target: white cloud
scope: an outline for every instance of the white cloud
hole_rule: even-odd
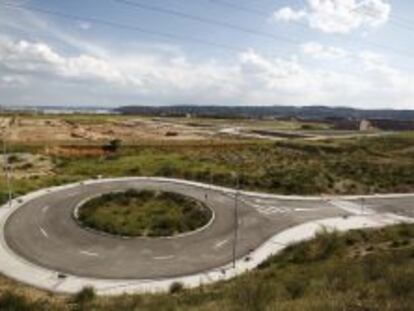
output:
[[[22,71],[35,74],[44,73],[52,74],[81,79],[90,78],[96,78],[111,82],[122,81],[122,76],[119,71],[111,66],[106,62],[98,58],[88,55],[80,55],[76,57],[65,57],[59,54],[46,44],[42,43],[35,43],[22,40],[15,42],[5,39],[0,39],[0,61],[4,67],[10,70]]]
[[[303,55],[307,55],[319,60],[346,60],[349,62],[354,62],[358,67],[360,69],[367,71],[380,71],[385,74],[393,74],[399,71],[391,67],[388,63],[387,59],[384,55],[373,52],[368,50],[364,50],[359,52],[354,52],[341,48],[333,46],[328,46],[321,44],[317,42],[308,42],[301,45]]]
[[[325,46],[316,42],[310,42],[303,44],[301,47],[304,54],[310,55],[313,57],[317,59],[342,59],[347,58],[350,54],[349,52],[341,48],[336,47],[332,46]]]
[[[65,31],[63,31],[55,24],[29,11],[22,9],[5,7],[0,10],[0,37],[5,36],[5,34],[11,33],[18,37],[33,40],[35,38],[40,41],[48,40],[61,45],[96,55],[105,55],[105,49],[102,49],[99,45],[92,43],[92,41],[72,35]],[[81,21],[77,21],[79,27],[79,23],[84,23]]]
[[[388,21],[391,7],[387,0],[307,0],[307,7],[297,10],[288,7],[284,7],[273,13],[274,20],[287,22],[305,20],[311,28],[319,30],[325,33],[340,33],[345,34],[360,28],[376,28],[384,24]]]
[[[274,13],[274,18],[279,21],[284,21],[288,22],[293,21],[298,21],[304,18],[307,14],[305,10],[300,10],[296,11],[289,7],[284,7]]]
[[[414,108],[410,98],[414,98],[414,76],[403,73],[389,65],[385,57],[370,51],[355,51],[313,42],[302,44],[300,58],[276,58],[266,57],[254,50],[249,50],[231,59],[191,59],[192,53],[186,53],[178,46],[162,43],[139,41],[122,42],[122,47],[107,40],[106,46],[88,38],[89,32],[76,30],[72,32],[62,31],[56,24],[24,11],[0,10],[0,95],[0,104],[55,105],[84,105],[115,106],[129,104],[148,104],[271,105],[322,105],[333,106],[342,105],[367,108],[383,107],[404,108]],[[280,10],[274,18],[280,21],[304,21],[314,28],[327,32],[340,32],[345,33],[361,28],[365,31],[385,23],[388,18],[390,7],[386,0],[307,0],[307,8],[296,10],[288,7]],[[26,34],[28,29],[40,35]],[[308,63],[310,57],[313,61]]]
[[[231,66],[223,66],[212,61],[197,64],[189,62],[185,56],[176,52],[168,54],[163,46],[158,54],[153,50],[149,53],[145,52],[123,55],[113,55],[108,51],[106,57],[101,57],[90,54],[82,54],[75,56],[68,56],[58,52],[48,45],[44,43],[21,40],[17,41],[0,39],[0,76],[3,71],[19,73],[31,80],[33,85],[45,80],[64,85],[75,85],[82,90],[83,84],[100,91],[110,92],[114,95],[146,96],[157,98],[161,101],[166,100],[194,99],[200,96],[212,99],[218,97],[223,98],[234,97],[234,92],[238,91],[238,68]]]
[[[77,26],[81,29],[85,30],[89,30],[92,26],[89,22],[79,21],[77,24]]]
[[[6,75],[0,76],[0,80],[2,84],[6,85],[8,87],[21,86],[26,84],[27,82],[25,78],[19,75],[15,74],[13,75]]]
[[[404,74],[388,65],[385,57],[368,51],[353,53],[342,49],[313,42],[302,45],[304,56],[335,59],[343,57],[351,61],[356,71],[340,71],[333,69],[323,69],[306,65],[296,58],[268,58],[253,50],[242,53],[231,62],[222,62],[214,60],[192,62],[180,49],[152,48],[146,47],[129,54],[106,50],[103,56],[97,56],[90,53],[82,53],[75,55],[68,55],[46,43],[0,38],[0,89],[4,103],[29,104],[62,104],[71,105],[87,103],[91,105],[156,104],[188,104],[233,105],[237,104],[250,105],[344,105],[368,108],[389,106],[403,108],[412,108],[409,98],[414,98],[414,92],[411,87],[414,80],[412,76]]]

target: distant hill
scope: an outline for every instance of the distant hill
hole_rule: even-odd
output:
[[[256,118],[277,119],[294,118],[306,120],[312,120],[347,119],[351,120],[374,119],[412,121],[414,120],[414,110],[368,110],[338,107],[334,108],[319,106],[304,107],[286,106],[186,106],[167,106],[163,107],[145,106],[126,106],[115,109],[115,112],[123,114],[133,114],[151,116],[186,116],[201,117],[224,118]]]

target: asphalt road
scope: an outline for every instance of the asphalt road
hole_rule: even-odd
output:
[[[138,180],[111,181],[95,184],[80,185],[75,188],[55,191],[28,202],[14,212],[8,219],[4,229],[5,240],[10,248],[18,255],[35,264],[60,272],[85,277],[109,279],[160,279],[194,274],[220,267],[232,261],[235,223],[235,203],[234,194],[212,189],[205,189],[190,185],[161,181],[146,181]],[[73,218],[73,211],[80,202],[97,195],[129,188],[142,189],[156,189],[180,193],[205,202],[216,213],[212,224],[199,232],[173,238],[135,238],[125,239],[96,233],[80,227]],[[393,213],[403,216],[414,217],[414,197],[400,197],[383,199],[377,198],[367,199],[362,202],[358,200],[315,199],[311,200],[272,198],[263,198],[239,194],[238,227],[236,249],[236,257],[241,258],[247,255],[277,233],[293,226],[314,220],[354,215],[361,212],[378,213]]]

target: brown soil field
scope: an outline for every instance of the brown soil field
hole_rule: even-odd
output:
[[[5,135],[7,141],[26,144],[37,143],[51,144],[56,143],[66,143],[70,144],[77,143],[102,143],[116,138],[121,140],[126,143],[135,143],[144,140],[148,141],[159,140],[163,141],[188,140],[202,140],[210,138],[215,132],[209,130],[196,128],[181,124],[176,124],[154,119],[155,120],[140,118],[128,118],[106,117],[95,120],[93,116],[88,120],[83,119],[49,116],[34,117],[26,116],[20,116],[16,117],[0,117],[0,136],[2,139]]]

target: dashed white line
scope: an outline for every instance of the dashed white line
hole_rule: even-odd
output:
[[[171,259],[175,257],[174,255],[170,255],[168,256],[164,256],[154,257],[155,260],[166,260]]]
[[[295,208],[294,211],[303,212],[310,212],[320,210],[319,208]]]
[[[86,251],[80,251],[80,253],[88,256],[92,256],[95,257],[100,255],[97,253]]]
[[[48,238],[48,234],[47,233],[44,229],[40,227],[40,230],[43,235],[47,238]]]
[[[44,206],[42,209],[42,213],[48,212],[47,211],[49,208],[49,206]]]
[[[230,239],[226,239],[221,241],[217,243],[216,243],[214,248],[216,249],[220,248],[226,244],[229,240]]]
[[[261,207],[257,207],[257,211],[260,213],[267,215],[269,215],[281,213],[286,213],[291,211],[290,209],[285,207],[267,206],[259,206]]]

